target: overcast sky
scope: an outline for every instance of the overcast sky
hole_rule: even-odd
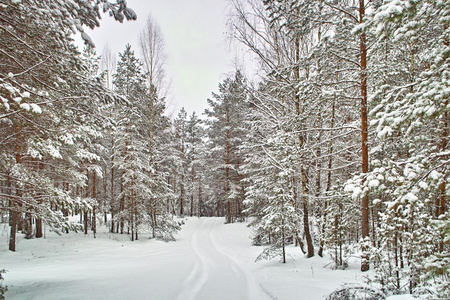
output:
[[[126,44],[130,43],[136,54],[139,54],[138,41],[139,32],[145,27],[145,22],[149,13],[157,21],[164,35],[168,57],[167,76],[172,79],[172,98],[168,112],[178,111],[183,105],[190,115],[194,109],[199,116],[207,106],[206,98],[211,98],[211,92],[217,92],[219,83],[234,70],[233,59],[234,55],[227,50],[226,34],[227,0],[127,0],[128,6],[138,14],[138,21],[125,21],[122,25],[106,15],[102,15],[101,26],[93,31],[87,31],[96,45],[97,53],[101,54],[103,47],[107,42],[113,52],[123,52]]]

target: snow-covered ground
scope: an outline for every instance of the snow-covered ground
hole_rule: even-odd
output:
[[[0,259],[0,269],[7,269],[4,284],[8,285],[7,299],[177,299],[252,300],[277,299],[281,300],[296,299],[314,300],[320,299],[345,283],[363,282],[363,275],[359,271],[359,264],[352,262],[347,270],[329,270],[329,259],[316,256],[306,260],[298,248],[288,247],[288,262],[284,265],[277,259],[269,261],[254,261],[263,248],[250,245],[250,232],[245,223],[225,224],[223,218],[188,218],[177,236],[177,242],[165,243],[160,241],[150,240],[143,236],[140,241],[130,242],[127,235],[113,235],[106,232],[99,233],[95,240],[92,235],[86,236],[81,233],[71,233],[60,236],[47,231],[45,239],[19,240],[16,253],[7,250],[7,234],[6,229],[1,232]]]

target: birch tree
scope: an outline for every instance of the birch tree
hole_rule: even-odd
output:
[[[153,90],[158,92],[157,98],[162,98],[166,97],[169,87],[166,81],[166,73],[165,69],[167,60],[167,55],[165,49],[165,43],[163,35],[159,25],[153,17],[150,14],[147,18],[145,26],[139,34],[139,45],[143,63],[143,69],[147,76],[147,81],[149,88],[153,86]]]

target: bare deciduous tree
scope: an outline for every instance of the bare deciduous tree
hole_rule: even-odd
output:
[[[106,84],[108,88],[112,89],[112,76],[115,71],[117,62],[116,55],[112,53],[111,49],[109,45],[110,44],[105,44],[102,55],[101,56],[100,71],[102,72],[106,72],[105,76]]]
[[[145,27],[141,32],[139,36],[139,43],[143,64],[144,70],[147,74],[148,84],[152,92],[157,92],[159,97],[157,98],[162,98],[166,96],[168,92],[170,84],[166,80],[165,68],[167,60],[167,56],[165,50],[165,41],[161,30],[158,24],[150,14],[147,19]]]

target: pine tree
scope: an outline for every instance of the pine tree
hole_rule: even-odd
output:
[[[374,108],[370,113],[380,146],[376,149],[377,167],[369,174],[367,187],[379,198],[378,202],[382,209],[379,227],[377,231],[380,249],[373,249],[378,282],[384,284],[389,291],[400,292],[406,286],[411,293],[435,282],[442,282],[438,285],[441,296],[448,294],[448,276],[444,275],[447,269],[439,264],[433,265],[438,256],[444,262],[448,256],[448,246],[444,241],[448,219],[446,200],[448,196],[446,178],[448,127],[448,96],[445,91],[448,87],[447,75],[449,67],[448,17],[449,12],[448,5],[436,1],[424,1],[413,5],[389,1],[379,7],[370,18],[370,24],[373,31],[377,36],[381,57],[385,56],[385,63],[380,66],[380,72],[389,73],[397,73],[396,80],[385,80],[376,85],[373,98]],[[389,61],[398,62],[394,67]]]
[[[119,61],[113,83],[117,92],[123,94],[128,99],[128,105],[121,107],[118,115],[119,119],[116,120],[118,133],[121,137],[116,140],[116,146],[119,150],[119,154],[115,162],[117,170],[121,173],[121,177],[120,210],[119,214],[120,218],[121,233],[123,232],[124,222],[128,222],[129,230],[131,230],[131,241],[138,239],[138,231],[143,218],[142,213],[145,212],[144,205],[144,200],[150,192],[148,185],[150,180],[148,175],[151,171],[148,156],[149,156],[147,143],[141,133],[142,127],[142,108],[147,100],[148,92],[145,83],[145,77],[141,72],[142,64],[135,56],[130,45],[127,45],[125,51],[119,54]]]
[[[151,236],[165,240],[174,240],[173,235],[179,228],[170,215],[167,207],[174,196],[170,189],[167,179],[169,176],[166,155],[166,151],[169,144],[170,124],[167,118],[163,115],[165,108],[163,100],[157,98],[157,93],[147,87],[147,74],[142,74],[142,64],[128,44],[125,51],[119,54],[120,59],[114,79],[114,85],[117,91],[127,97],[128,104],[117,108],[116,115],[116,137],[114,145],[115,166],[120,175],[120,194],[118,194],[118,204],[113,205],[119,209],[115,214],[118,227],[120,223],[120,233],[124,232],[126,222],[131,233],[131,240],[138,239],[138,231],[147,228],[151,229]]]
[[[176,143],[177,141],[176,149],[178,153],[178,164],[177,172],[178,178],[176,178],[176,185],[179,196],[179,212],[180,216],[184,216],[185,212],[186,198],[186,189],[188,185],[188,177],[186,152],[187,118],[187,112],[183,107],[179,112],[177,117],[174,121],[175,133]]]
[[[190,116],[186,126],[186,155],[188,171],[190,176],[189,183],[188,196],[190,203],[190,215],[191,217],[195,215],[202,216],[202,182],[205,177],[205,173],[206,167],[203,162],[202,152],[205,151],[204,146],[204,130],[202,126],[202,122],[198,117],[194,111]]]
[[[28,238],[32,235],[32,217],[36,217],[36,236],[41,238],[43,220],[58,232],[70,229],[79,229],[79,226],[69,222],[66,217],[69,212],[82,209],[89,210],[91,205],[76,192],[84,185],[85,178],[78,168],[78,157],[85,155],[77,143],[82,137],[73,134],[72,128],[87,115],[79,113],[85,109],[89,111],[100,102],[109,102],[117,100],[110,92],[104,89],[98,78],[86,76],[88,67],[71,41],[70,29],[81,31],[86,43],[91,41],[83,31],[82,24],[92,28],[99,25],[98,5],[92,6],[92,3],[104,5],[106,10],[116,11],[120,10],[131,18],[136,16],[125,4],[94,1],[86,1],[78,5],[71,1],[5,1],[1,1],[0,24],[2,50],[1,59],[4,63],[0,73],[0,94],[1,98],[0,111],[2,151],[1,162],[1,179],[8,187],[8,192],[3,200],[9,202],[11,227],[10,250],[15,251],[15,231],[23,229]],[[89,126],[84,126],[83,134],[89,131]]]
[[[213,94],[213,99],[208,99],[209,109],[204,111],[208,118],[206,122],[210,139],[210,150],[211,155],[209,164],[213,172],[208,176],[213,180],[217,194],[216,205],[216,215],[221,216],[225,216],[227,223],[233,222],[241,217],[242,206],[242,202],[244,198],[244,188],[241,181],[243,178],[240,173],[239,169],[243,162],[243,158],[240,154],[240,148],[244,134],[245,100],[245,84],[244,79],[240,71],[236,71],[235,75],[226,79],[219,86],[219,94]]]

